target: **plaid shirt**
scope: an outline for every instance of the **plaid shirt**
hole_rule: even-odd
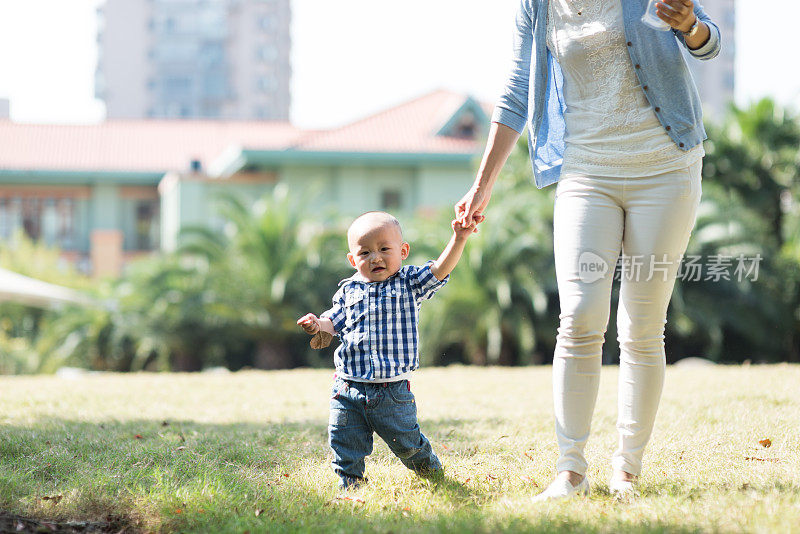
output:
[[[429,299],[449,280],[449,275],[440,281],[432,274],[431,267],[433,261],[429,261],[423,266],[405,266],[387,280],[380,282],[367,282],[358,274],[339,283],[339,288],[333,298],[333,307],[320,315],[331,320],[341,342],[335,353],[334,360],[337,372],[353,379],[367,381],[389,379],[415,370],[418,366],[418,313],[422,301]]]

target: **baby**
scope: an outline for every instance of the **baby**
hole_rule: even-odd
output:
[[[333,468],[339,477],[341,489],[364,483],[365,457],[373,451],[373,432],[378,434],[406,466],[420,475],[427,476],[441,471],[442,467],[428,440],[419,429],[415,399],[409,383],[410,373],[418,367],[418,316],[421,302],[430,298],[448,281],[450,273],[459,260],[469,235],[475,231],[475,224],[466,228],[452,221],[453,235],[439,258],[422,266],[403,266],[402,262],[409,256],[410,246],[404,239],[398,219],[387,213],[374,211],[363,214],[352,223],[347,234],[349,250],[348,261],[357,271],[353,276],[341,281],[333,299],[333,306],[318,317],[309,313],[296,322],[309,334],[337,335],[341,342],[334,355],[336,370],[329,415],[329,443],[333,451]]]

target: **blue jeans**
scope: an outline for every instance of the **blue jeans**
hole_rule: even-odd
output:
[[[417,420],[416,402],[408,380],[385,383],[366,383],[347,380],[337,377],[334,382],[333,393],[330,403],[329,434],[329,444],[333,451],[332,467],[339,477],[341,488],[356,485],[364,480],[365,458],[373,450],[373,432],[377,433],[387,444],[392,452],[410,469],[423,476],[431,474],[441,469],[441,463],[432,450],[430,442],[421,432]]]

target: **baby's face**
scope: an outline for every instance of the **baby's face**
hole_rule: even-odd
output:
[[[403,242],[401,233],[397,226],[390,224],[382,224],[374,226],[365,226],[351,236],[349,244],[350,251],[347,256],[352,266],[366,279],[372,282],[383,281],[394,275],[402,267],[402,261],[408,257],[410,248],[408,243]]]

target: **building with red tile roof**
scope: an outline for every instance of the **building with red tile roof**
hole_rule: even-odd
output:
[[[179,120],[114,120],[92,125],[54,125],[20,124],[0,119],[0,240],[10,239],[19,231],[59,247],[97,274],[116,274],[128,257],[160,249],[175,249],[181,228],[191,224],[222,224],[213,217],[214,198],[224,189],[254,200],[281,183],[306,196],[315,191],[311,205],[353,215],[373,208],[409,212],[439,208],[455,202],[471,184],[475,157],[482,148],[482,138],[489,121],[486,106],[465,95],[444,91],[436,91],[338,128],[317,131],[301,130],[286,122]]]

